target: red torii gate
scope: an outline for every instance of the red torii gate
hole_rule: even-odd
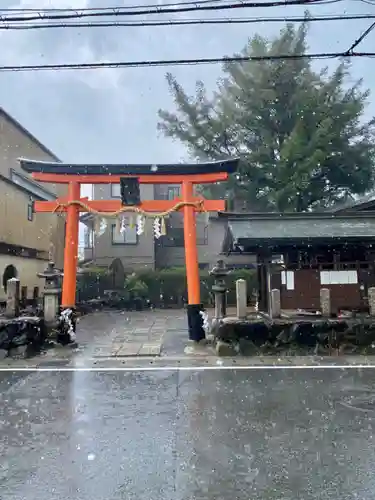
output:
[[[182,210],[184,217],[184,239],[188,296],[188,305],[187,309],[189,336],[191,340],[198,341],[204,338],[203,319],[201,312],[204,310],[200,300],[200,285],[196,231],[195,212],[225,211],[225,200],[209,200],[194,196],[194,185],[219,182],[227,180],[229,174],[237,171],[239,160],[235,159],[199,164],[171,164],[153,165],[149,164],[121,165],[85,165],[35,161],[26,159],[19,159],[22,169],[31,174],[34,179],[40,182],[60,184],[68,184],[68,196],[51,201],[36,201],[34,205],[35,212],[66,212],[66,230],[64,254],[64,270],[62,296],[62,310],[75,312],[76,288],[79,230],[79,212],[89,212],[99,215],[115,216],[128,212],[156,217],[159,213],[163,217],[174,211]],[[139,184],[181,184],[181,199],[169,200],[135,200],[130,204],[124,205],[124,197],[133,195],[129,190],[139,194]],[[89,200],[80,196],[80,184],[122,184],[122,200]],[[75,330],[75,320],[73,324]]]

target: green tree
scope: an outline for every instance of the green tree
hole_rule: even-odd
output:
[[[188,147],[190,155],[199,160],[214,160],[229,156],[238,156],[241,160],[240,172],[223,185],[210,187],[211,195],[235,199],[251,210],[302,211],[330,207],[338,201],[368,191],[373,185],[375,119],[365,122],[363,114],[369,95],[369,90],[363,90],[361,80],[348,88],[349,64],[343,60],[331,74],[325,69],[320,72],[315,71],[310,60],[306,58],[224,63],[224,74],[212,96],[208,95],[202,82],[196,82],[196,96],[190,97],[170,73],[166,77],[178,111],[173,113],[165,110],[159,110],[160,121],[158,127],[165,135],[180,141]],[[270,41],[258,35],[251,39],[240,55],[251,56],[264,56],[286,54],[300,55],[306,53],[307,23],[297,28],[288,24],[278,37]]]

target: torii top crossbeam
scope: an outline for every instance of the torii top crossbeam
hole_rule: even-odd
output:
[[[168,213],[175,210],[182,210],[184,215],[184,231],[185,251],[188,291],[188,313],[189,335],[192,340],[201,340],[204,336],[202,313],[203,309],[200,303],[200,284],[196,233],[195,212],[225,210],[225,200],[207,200],[194,196],[193,185],[219,182],[227,180],[229,175],[238,169],[239,159],[234,159],[198,164],[94,164],[90,165],[58,163],[20,159],[21,168],[28,173],[37,181],[58,184],[68,184],[68,196],[54,201],[36,201],[34,207],[36,212],[53,212],[59,210],[67,213],[64,259],[64,274],[62,304],[62,308],[72,308],[75,304],[76,276],[77,270],[79,211],[103,213],[114,216],[126,211],[133,211],[144,214],[156,212]],[[182,184],[181,198],[174,200],[144,200],[135,207],[124,206],[120,200],[89,200],[80,198],[80,184],[118,184],[125,178],[136,178],[140,184]]]
[[[94,164],[87,165],[83,164],[70,164],[29,160],[20,158],[20,163],[23,170],[32,174],[35,179],[42,182],[65,183],[73,181],[83,184],[97,184],[118,183],[121,177],[139,177],[139,183],[152,184],[180,183],[186,180],[194,184],[210,183],[226,180],[229,174],[233,173],[237,170],[239,160],[235,159],[197,164]]]

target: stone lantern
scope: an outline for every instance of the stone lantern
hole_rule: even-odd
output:
[[[45,280],[43,299],[43,305],[44,319],[47,330],[50,331],[57,328],[59,320],[59,298],[61,291],[61,280],[63,273],[56,269],[53,261],[49,261],[46,268],[43,272],[36,274],[40,278],[44,278]]]
[[[223,260],[218,260],[216,264],[210,272],[210,275],[214,276],[215,281],[213,287],[212,285],[212,290],[214,294],[215,308],[214,318],[215,322],[217,322],[224,318],[226,314],[226,296],[227,288],[226,284],[225,279],[230,272],[227,268]]]

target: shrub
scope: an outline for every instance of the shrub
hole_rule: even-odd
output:
[[[154,271],[150,270],[135,272],[127,276],[124,285],[124,291],[128,292],[131,297],[147,299],[156,307],[182,307],[187,300],[186,268],[169,268]],[[83,301],[103,296],[104,290],[112,288],[112,275],[106,270],[99,268],[99,271],[91,270],[78,277],[77,285],[79,300]],[[226,280],[228,289],[227,300],[227,305],[235,305],[236,301],[235,290],[235,282],[239,279],[246,279],[249,299],[251,299],[253,289],[257,287],[256,280],[256,271],[247,269],[237,269],[231,271]],[[206,270],[200,270],[201,300],[205,306],[213,305],[212,286],[215,278]]]
[[[148,299],[157,307],[162,306],[167,307],[172,305],[181,306],[187,302],[186,272],[184,268],[172,268],[155,271],[143,271],[138,274],[139,279],[148,285]],[[227,287],[228,285],[227,301],[228,305],[235,305],[236,301],[235,290],[235,281],[241,278],[247,280],[248,294],[251,298],[252,289],[256,288],[256,275],[255,270],[241,269],[239,270],[233,270],[226,279]],[[200,271],[201,283],[201,300],[204,305],[208,306],[213,304],[212,286],[214,282],[214,278],[207,270]]]
[[[112,289],[112,276],[107,268],[95,267],[91,267],[84,270],[82,273],[77,276],[77,302],[82,302],[101,297],[103,296],[105,289]]]
[[[124,287],[126,292],[128,292],[130,299],[134,299],[139,298],[144,299],[148,299],[148,287],[146,283],[139,278],[136,274],[133,274],[128,276],[125,280]]]

